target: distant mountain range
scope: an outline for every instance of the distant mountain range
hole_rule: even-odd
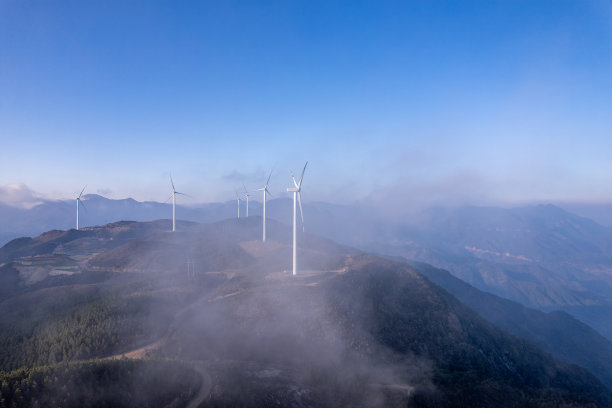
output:
[[[564,310],[595,328],[612,340],[612,253],[612,228],[606,227],[552,205],[540,205],[508,209],[486,207],[432,208],[411,219],[394,218],[363,204],[342,205],[315,202],[305,204],[306,230],[363,250],[388,255],[394,255],[428,263],[447,270],[456,276],[480,289],[540,310]],[[47,201],[28,210],[0,205],[1,239],[7,240],[20,236],[34,236],[51,229],[68,229],[74,227],[74,201],[51,202]],[[83,200],[88,210],[81,212],[81,225],[100,225],[119,220],[147,221],[170,218],[171,205],[154,202],[138,202],[132,199],[112,200],[96,195],[86,195]],[[213,222],[237,216],[236,200],[190,207],[177,206],[177,219],[200,222]],[[275,199],[268,202],[268,217],[290,225],[292,216],[290,199]],[[261,202],[250,201],[250,214],[261,214]],[[242,202],[241,216],[246,214]]]
[[[51,201],[47,200],[29,209],[21,208],[0,204],[0,219],[3,227],[0,233],[0,243],[3,244],[14,238],[25,236],[36,236],[44,232],[54,229],[66,230],[76,226],[76,217],[75,200],[59,201]],[[80,227],[87,226],[102,225],[122,220],[143,221],[149,221],[161,219],[167,219],[171,217],[171,203],[147,202],[140,202],[130,198],[117,200],[108,199],[97,194],[85,194],[82,199],[86,209],[80,211]],[[178,219],[202,222],[207,222],[230,218],[236,214],[236,203],[232,202],[206,204],[193,208],[177,205],[177,215]]]
[[[526,341],[511,335],[489,323],[407,263],[370,255],[313,235],[301,234],[298,256],[301,271],[295,278],[288,273],[291,263],[291,229],[270,219],[268,242],[260,243],[261,217],[204,224],[180,221],[176,233],[168,232],[168,221],[113,223],[103,226],[64,231],[53,230],[34,238],[17,239],[0,249],[0,309],[0,370],[22,369],[4,377],[3,396],[7,401],[31,405],[52,391],[53,379],[38,374],[36,366],[49,365],[73,383],[79,372],[95,369],[108,389],[117,389],[117,381],[132,381],[143,369],[106,363],[105,358],[137,355],[157,361],[192,364],[202,382],[200,392],[193,392],[194,372],[184,372],[189,390],[169,383],[163,397],[168,401],[180,397],[193,405],[230,406],[395,406],[399,407],[486,406],[506,407],[543,406],[603,407],[612,405],[612,392],[586,370],[553,357]],[[86,398],[80,390],[67,390],[60,395],[63,406],[77,406],[71,398]],[[56,365],[81,360],[95,360],[97,365]],[[111,396],[94,387],[100,405]],[[124,374],[118,378],[106,373],[119,369]]]
[[[424,213],[417,223],[399,226],[389,235],[369,245],[368,249],[381,253],[401,256],[438,266],[478,288],[541,310],[564,310],[595,328],[607,337],[612,339],[612,321],[608,318],[612,312],[612,229],[572,214],[552,205],[542,205],[511,209],[468,207],[453,209],[432,209]]]

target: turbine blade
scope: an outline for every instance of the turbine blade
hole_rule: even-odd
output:
[[[172,194],[168,199],[163,202],[166,203],[172,198]]]
[[[84,208],[87,213],[87,208],[81,199],[78,199],[79,204],[83,207],[83,210]]]
[[[300,178],[298,182],[297,187],[300,188],[301,186],[304,174],[305,171],[308,163],[308,160],[305,164],[305,165],[301,174]]]
[[[173,191],[175,191],[175,188],[171,174],[170,175],[171,183]]]
[[[248,195],[248,191],[245,186],[243,182],[242,184],[244,191],[245,195]]]
[[[80,193],[78,197],[80,200],[80,198],[82,195],[84,191],[87,186],[86,184],[85,186]]]
[[[303,233],[304,231],[304,221],[302,205],[301,198],[301,194],[298,190],[297,195],[297,197],[300,210],[300,212],[302,223]]]
[[[294,176],[293,173],[291,175],[295,188],[299,188]]]
[[[271,170],[268,178],[266,182],[265,187],[267,188],[270,179],[273,171],[273,167],[272,170]]]
[[[266,188],[265,190],[267,194],[271,197],[274,197],[272,193]]]

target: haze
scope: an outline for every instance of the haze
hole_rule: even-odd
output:
[[[18,185],[20,191],[32,192],[22,201],[30,206],[38,196],[50,199],[73,198],[86,183],[90,192],[116,198],[165,201],[169,194],[169,174],[173,175],[178,190],[191,194],[192,203],[231,200],[238,185],[259,188],[273,165],[272,192],[279,197],[290,184],[289,174],[310,160],[304,200],[394,202],[397,206],[441,204],[511,204],[540,201],[612,202],[612,137],[612,5],[605,1],[421,2],[165,2],[71,1],[56,3],[7,0],[0,3],[0,135],[3,153],[0,163],[0,185]]]

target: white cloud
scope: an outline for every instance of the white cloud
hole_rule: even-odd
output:
[[[109,196],[113,194],[113,190],[109,188],[100,188],[96,190],[97,193],[103,196]]]
[[[32,208],[44,202],[44,199],[40,197],[37,193],[33,191],[23,183],[16,183],[0,186],[0,202],[13,207],[28,209]]]

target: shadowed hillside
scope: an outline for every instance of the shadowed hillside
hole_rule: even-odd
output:
[[[524,307],[518,303],[481,291],[453,276],[449,272],[421,263],[410,263],[431,281],[445,289],[463,303],[473,309],[490,322],[503,329],[521,338],[528,340],[542,349],[564,360],[578,364],[588,369],[599,377],[608,387],[612,386],[612,343],[590,327],[564,312],[552,312],[548,313]]]

